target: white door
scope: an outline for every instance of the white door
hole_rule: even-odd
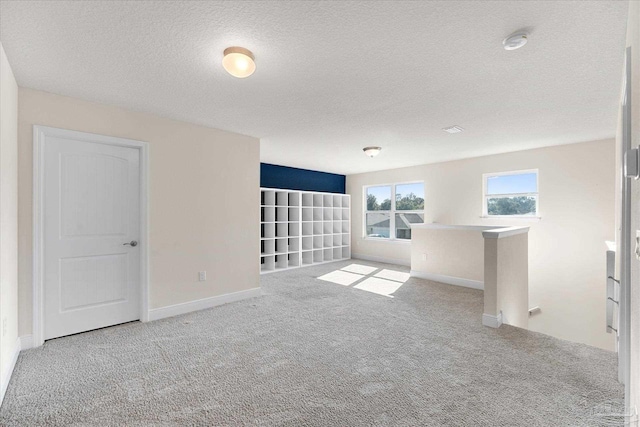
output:
[[[140,319],[140,248],[137,244],[140,234],[140,166],[139,149],[84,141],[76,133],[69,136],[48,136],[43,147],[44,162],[43,229],[43,280],[44,340]]]

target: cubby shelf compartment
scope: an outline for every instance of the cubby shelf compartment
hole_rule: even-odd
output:
[[[274,271],[275,269],[275,256],[271,255],[273,256],[265,256],[261,257],[261,272]]]
[[[323,220],[327,221],[328,220],[332,220],[333,218],[333,212],[332,208],[323,208]]]
[[[302,265],[309,265],[313,264],[313,253],[309,251],[310,252],[303,252],[302,255]]]
[[[289,207],[288,212],[288,220],[292,222],[299,222],[300,220],[300,209],[297,207]]]
[[[346,233],[344,234],[342,234],[342,245],[345,246],[349,246],[350,244],[350,234]]]
[[[269,239],[267,240],[261,240],[261,256],[269,255],[275,253],[275,240],[273,239]]]
[[[313,223],[311,222],[303,222],[302,225],[302,235],[305,236],[310,236],[314,234],[313,231]]]
[[[288,192],[284,191],[277,191],[276,194],[276,205],[285,207],[289,206],[288,199]]]
[[[271,206],[275,205],[275,191],[263,190],[261,192],[261,205],[266,206]]]
[[[275,236],[275,225],[277,224],[271,223],[264,223],[266,224],[261,224],[261,237],[264,238],[274,238]]]
[[[288,267],[288,256],[285,254],[281,255],[276,255],[275,257],[275,261],[276,269],[284,269]]]
[[[300,249],[300,240],[299,236],[294,238],[289,238],[288,240],[289,252],[298,252]]]
[[[313,237],[303,237],[302,240],[302,251],[314,249],[313,248]]]
[[[289,227],[287,223],[278,223],[274,225],[276,226],[276,237],[287,237],[288,235],[288,227]]]
[[[260,202],[261,207],[260,266],[261,273],[277,271],[350,258],[350,195],[280,189],[262,188]]]
[[[278,222],[284,222],[288,221],[288,208],[286,207],[276,207],[275,214],[275,221]]]
[[[288,206],[296,206],[294,207],[300,206],[300,198],[301,194],[298,192],[289,192],[288,195]]]
[[[296,267],[300,266],[300,258],[298,253],[293,253],[288,255],[288,266],[289,268]]]
[[[323,229],[323,234],[331,234],[333,229],[331,221],[326,221],[322,224],[324,224]]]
[[[289,251],[288,244],[288,239],[284,238],[280,238],[282,239],[276,239],[275,249],[277,254],[285,254]]]
[[[261,208],[261,222],[274,222],[275,220],[275,207],[264,206],[262,207]]]
[[[322,235],[323,233],[323,224],[321,221],[317,221],[313,223],[313,234],[316,235]]]

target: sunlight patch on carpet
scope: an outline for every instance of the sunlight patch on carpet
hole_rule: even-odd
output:
[[[363,275],[351,273],[339,270],[337,270],[321,276],[317,279],[321,280],[330,282],[345,286],[349,286],[353,284],[364,277]]]
[[[358,264],[352,264],[350,265],[345,267],[340,270],[363,275],[367,275],[377,270],[377,268]]]
[[[354,286],[354,288],[393,298],[392,294],[403,285],[403,283],[384,279],[376,277],[371,277]]]
[[[384,269],[374,275],[374,277],[390,280],[403,283],[407,281],[411,277],[409,273],[392,270]]]

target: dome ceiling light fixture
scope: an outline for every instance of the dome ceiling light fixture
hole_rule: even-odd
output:
[[[245,48],[236,46],[234,47],[229,47],[224,50],[224,57],[222,63],[223,66],[226,71],[233,76],[239,78],[246,78],[253,74],[256,68],[255,62],[255,58],[252,52]]]
[[[371,146],[372,147],[367,147],[363,148],[364,153],[368,156],[372,158],[378,155],[380,152],[382,148],[381,147]]]
[[[509,51],[518,49],[524,46],[528,41],[529,34],[524,31],[519,31],[512,34],[503,40],[503,45],[504,49]]]

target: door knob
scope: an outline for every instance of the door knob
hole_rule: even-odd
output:
[[[138,242],[134,240],[132,240],[132,241],[128,243],[124,243],[123,245],[129,245],[133,247],[137,246],[138,244]]]

